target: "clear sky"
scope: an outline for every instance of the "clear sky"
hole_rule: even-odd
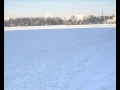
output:
[[[14,17],[12,16],[17,17],[40,17],[45,16],[47,12],[49,12],[53,14],[53,16],[60,17],[66,16],[70,16],[79,14],[86,15],[90,15],[101,16],[102,14],[102,9],[103,11],[103,15],[107,15],[109,16],[115,14],[116,14],[116,0],[4,0],[4,15],[7,16]]]

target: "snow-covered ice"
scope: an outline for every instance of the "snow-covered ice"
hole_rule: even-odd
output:
[[[100,28],[86,28],[66,29],[36,30],[18,30],[4,31],[4,89],[7,90],[116,90],[116,28],[114,27],[110,27],[106,28],[102,27]]]

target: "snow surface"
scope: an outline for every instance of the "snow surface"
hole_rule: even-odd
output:
[[[66,29],[38,30],[30,30],[8,31],[4,31],[4,89],[7,90],[116,90],[116,28],[112,28],[111,27],[107,28],[86,28]]]
[[[116,26],[116,24],[92,24],[90,25],[57,25],[43,26],[28,26],[24,27],[26,26],[16,27],[4,27],[4,31],[9,31],[13,30],[11,31],[16,30],[29,30],[38,29],[36,30],[45,29],[43,30],[48,29],[68,29],[81,28],[104,28],[102,27],[107,28],[111,28],[109,27],[113,28],[111,27],[115,28]]]

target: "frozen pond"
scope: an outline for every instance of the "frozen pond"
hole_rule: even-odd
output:
[[[24,30],[4,31],[4,89],[7,90],[116,90],[116,28],[77,28],[75,29],[65,29],[37,30]]]

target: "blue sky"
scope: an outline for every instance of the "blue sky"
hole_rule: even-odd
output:
[[[93,15],[100,16],[102,13],[102,9],[104,13],[102,14],[110,16],[111,15],[116,14],[116,0],[4,0],[4,15],[7,16],[14,17],[12,16],[17,17],[38,17],[45,16],[47,12],[49,12],[53,14],[53,16],[61,17],[68,16],[77,15],[75,14]]]

